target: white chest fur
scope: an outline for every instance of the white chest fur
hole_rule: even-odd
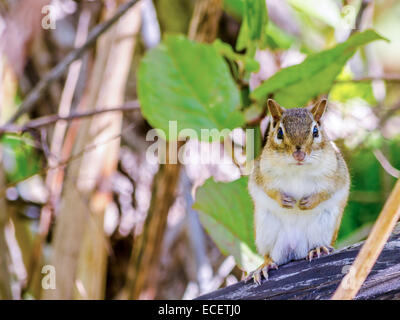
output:
[[[311,210],[301,210],[297,208],[287,209],[280,207],[276,201],[267,196],[263,189],[250,179],[249,186],[249,190],[255,204],[255,217],[256,243],[259,253],[263,255],[267,254],[278,264],[283,264],[290,260],[304,258],[310,250],[322,245],[329,246],[336,226],[337,219],[341,212],[340,204],[347,195],[346,189],[336,191],[331,198],[323,202],[315,208]],[[275,186],[270,186],[281,190],[280,186],[285,185],[285,191],[297,199],[302,197],[324,189],[324,186],[311,176],[303,176],[300,174],[293,175],[289,170],[287,174],[282,176],[278,179],[274,179]]]

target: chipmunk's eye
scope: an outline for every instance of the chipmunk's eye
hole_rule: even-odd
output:
[[[283,131],[281,127],[279,127],[277,133],[277,138],[281,140],[283,139]]]
[[[319,131],[317,127],[318,126],[314,126],[313,131],[313,137],[316,138],[319,136]]]

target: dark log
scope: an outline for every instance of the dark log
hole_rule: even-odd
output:
[[[224,300],[249,299],[265,299],[269,300],[294,299],[330,299],[357,255],[363,243],[359,243],[337,251],[329,255],[321,257],[310,262],[305,260],[296,261],[280,266],[278,270],[269,271],[269,279],[259,286],[252,282],[247,283],[241,282],[198,297],[197,299],[220,299]],[[398,224],[357,296],[356,299],[400,299],[400,224]]]

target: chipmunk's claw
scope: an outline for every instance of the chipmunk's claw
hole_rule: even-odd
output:
[[[261,285],[263,276],[265,280],[268,280],[268,274],[269,270],[274,269],[278,269],[278,267],[276,263],[272,262],[267,262],[269,263],[264,263],[259,267],[248,275],[245,279],[245,283],[252,279],[256,284]]]
[[[333,247],[329,246],[319,246],[314,249],[310,250],[306,258],[307,260],[312,261],[312,259],[316,257],[318,258],[323,255],[327,255],[331,253],[334,249]]]
[[[299,204],[298,205],[300,210],[309,210],[314,209],[319,202],[318,201],[318,197],[317,199],[316,195],[310,195],[305,197],[304,197],[299,200]]]
[[[295,204],[296,204],[296,200],[291,196],[285,193],[282,193],[280,194],[281,198],[281,205],[283,208],[287,208],[289,209],[294,208]]]

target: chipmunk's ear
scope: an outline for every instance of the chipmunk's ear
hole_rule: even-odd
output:
[[[277,102],[272,99],[268,99],[267,103],[268,109],[275,122],[280,120],[281,117],[285,110],[284,108],[280,106]]]
[[[310,112],[313,114],[314,120],[318,122],[322,117],[327,107],[327,101],[328,100],[324,99],[318,102],[314,105],[310,107],[309,108]]]

